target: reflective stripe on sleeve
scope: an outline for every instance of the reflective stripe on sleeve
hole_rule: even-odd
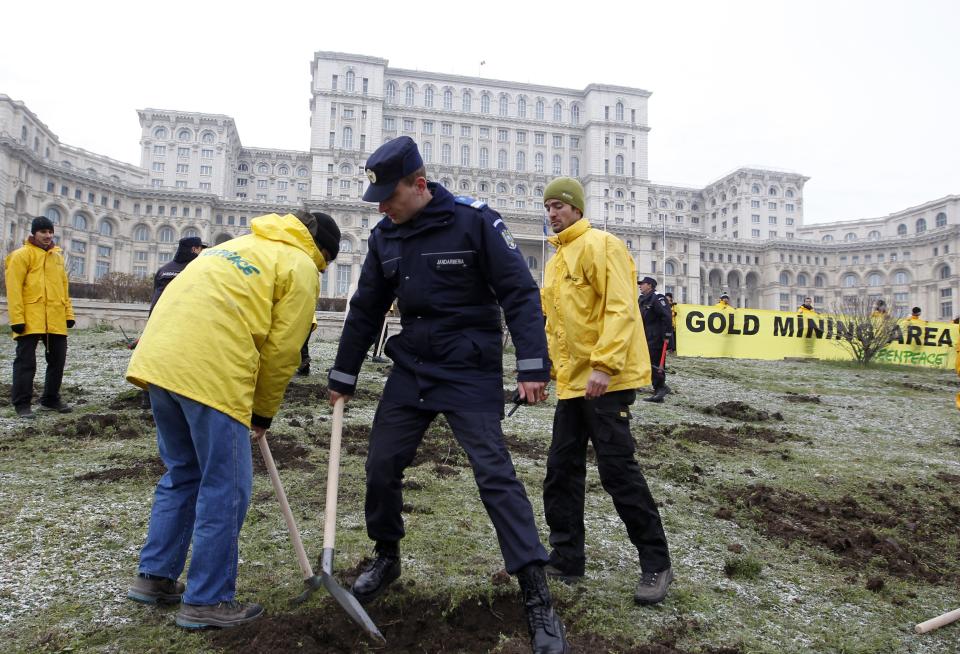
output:
[[[329,377],[332,380],[340,382],[346,384],[351,385],[355,385],[358,377],[345,374],[336,370],[331,370]]]
[[[543,358],[537,358],[535,359],[526,359],[518,360],[517,365],[518,371],[539,370],[544,369]]]

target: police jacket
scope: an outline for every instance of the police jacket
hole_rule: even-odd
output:
[[[178,250],[173,260],[167,263],[158,270],[154,278],[154,290],[149,311],[152,312],[154,307],[167,286],[197,255],[191,252],[189,248],[184,251]]]
[[[411,220],[398,226],[385,217],[372,229],[356,292],[352,297],[334,365],[329,374],[329,389],[344,394],[353,394],[365,354],[379,334],[385,314],[396,298],[403,330],[386,341],[385,352],[395,363],[383,392],[384,400],[431,410],[502,412],[504,403],[500,319],[502,307],[516,350],[519,381],[548,381],[550,367],[538,289],[510,232],[498,214],[481,202],[454,196],[439,184],[428,183],[433,199]]]
[[[281,403],[287,385],[300,360],[299,349],[309,333],[319,287],[317,271],[326,268],[326,262],[303,223],[294,216],[270,214],[252,219],[250,233],[207,249],[172,281],[160,298],[133,353],[126,372],[127,380],[143,389],[152,384],[184,396],[219,411],[245,425],[269,426]]]
[[[68,280],[61,248],[53,245],[46,251],[28,239],[23,246],[14,251],[7,257],[5,271],[9,324],[25,324],[24,334],[10,333],[14,339],[26,334],[67,334],[67,320],[74,320],[74,314],[68,290]]]
[[[664,340],[669,338],[672,334],[672,315],[666,299],[662,294],[652,292],[647,295],[640,295],[638,302],[639,308],[642,318],[648,347],[658,350],[662,348]]]

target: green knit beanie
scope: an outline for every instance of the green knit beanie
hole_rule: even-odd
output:
[[[549,200],[555,199],[579,209],[581,213],[585,213],[585,199],[584,190],[581,184],[575,179],[568,177],[560,177],[555,179],[547,185],[544,194],[544,204]]]

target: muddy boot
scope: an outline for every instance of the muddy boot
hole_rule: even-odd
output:
[[[401,575],[401,565],[399,555],[399,548],[397,543],[378,543],[376,547],[377,555],[373,562],[368,565],[356,580],[351,588],[351,592],[361,604],[366,604],[377,598],[387,587]]]
[[[538,563],[531,563],[516,574],[521,588],[523,602],[525,609],[533,654],[567,654],[571,651],[565,636],[565,630],[554,610],[543,566]]]
[[[664,397],[671,391],[666,385],[664,385],[654,391],[656,392],[651,396],[643,399],[643,401],[657,403],[661,403],[664,401]]]

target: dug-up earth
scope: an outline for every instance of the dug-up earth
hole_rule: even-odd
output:
[[[960,414],[952,404],[959,381],[951,372],[888,367],[865,369],[828,363],[670,359],[668,383],[674,391],[661,406],[637,400],[630,418],[639,459],[660,509],[671,546],[676,580],[665,603],[655,607],[635,607],[631,594],[639,573],[636,554],[597,475],[592,450],[588,450],[586,580],[575,586],[551,586],[576,653],[709,654],[824,652],[871,654],[960,652],[960,623],[918,636],[914,624],[960,606]],[[71,336],[63,398],[77,409],[70,415],[44,415],[32,424],[17,421],[9,404],[9,386],[0,384],[0,650],[6,652],[317,652],[518,653],[530,651],[516,581],[504,572],[495,536],[477,495],[469,464],[442,417],[431,427],[404,481],[403,576],[368,612],[388,640],[384,646],[368,639],[322,588],[297,608],[288,602],[302,591],[301,576],[280,511],[256,447],[253,497],[240,544],[239,599],[263,603],[266,616],[238,629],[192,633],[176,628],[173,608],[149,608],[124,599],[145,534],[153,489],[164,469],[158,457],[152,419],[122,375],[129,357],[121,334],[88,330]],[[319,570],[330,425],[324,370],[333,358],[335,342],[313,342],[314,376],[293,379],[268,440],[313,565]],[[335,576],[348,587],[372,552],[363,521],[363,465],[371,419],[390,364],[366,364],[357,396],[348,404],[343,439]],[[502,425],[546,542],[541,496],[553,406],[523,407]],[[0,368],[10,372],[13,346],[0,353]]]

